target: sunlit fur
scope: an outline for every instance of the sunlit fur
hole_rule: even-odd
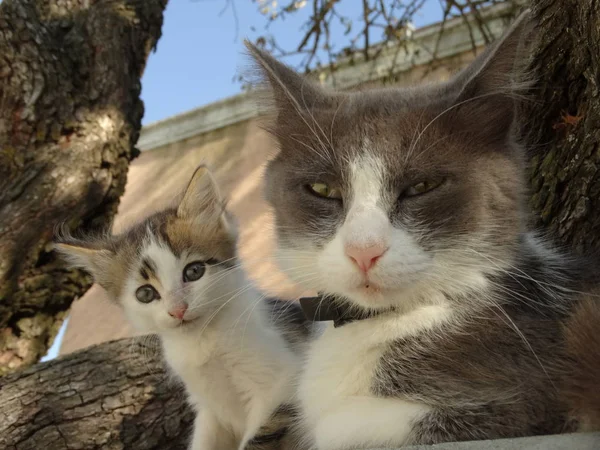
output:
[[[282,430],[272,428],[271,418],[279,424],[283,418],[280,406],[294,405],[294,378],[299,369],[298,348],[292,339],[284,339],[297,333],[286,319],[287,307],[275,309],[246,277],[235,256],[236,235],[232,222],[223,209],[216,185],[205,168],[200,168],[195,174],[178,208],[157,213],[119,236],[79,240],[66,237],[56,246],[73,264],[88,270],[122,307],[129,321],[141,332],[159,334],[165,360],[184,383],[191,402],[199,412],[195,424],[191,448],[195,450],[224,450],[254,448],[246,445],[252,437]],[[183,271],[188,263],[205,261],[205,273],[198,281],[184,282]],[[136,289],[150,283],[162,297],[150,303],[142,303],[136,299]],[[181,320],[168,314],[184,304],[188,307]],[[278,441],[273,448],[283,448]]]
[[[485,50],[472,64],[446,83],[410,88],[393,87],[352,92],[329,92],[256,48],[248,45],[269,88],[274,118],[267,126],[278,142],[279,152],[266,166],[266,193],[275,215],[279,263],[296,282],[350,308],[380,313],[336,328],[330,324],[310,346],[298,390],[307,442],[320,450],[393,446],[557,433],[589,424],[590,404],[570,383],[570,398],[562,387],[573,379],[566,367],[577,366],[575,349],[584,354],[579,333],[567,346],[563,330],[583,291],[597,281],[577,259],[562,256],[530,230],[526,199],[525,154],[515,131],[515,104],[529,84],[517,64],[525,59],[521,43],[528,41],[531,24],[525,13],[504,36]],[[347,256],[345,248],[385,248],[367,275]],[[319,182],[341,193],[341,199],[322,198],[306,187]],[[594,371],[581,369],[576,385],[589,387]],[[408,195],[413,187],[424,181],[435,187],[421,195]]]

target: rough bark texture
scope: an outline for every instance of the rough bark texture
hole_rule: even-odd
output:
[[[572,248],[581,253],[600,250],[600,50],[600,0],[532,0],[533,12],[539,23],[531,64],[532,73],[536,78],[535,88],[532,92],[533,99],[523,117],[530,119],[526,124],[529,140],[533,150],[532,167],[532,206],[539,215],[539,225],[557,238],[559,243]]]
[[[185,449],[189,438],[194,415],[186,405],[183,391],[164,371],[159,354],[153,348],[125,339],[96,346],[47,363],[42,363],[0,378],[0,448],[10,450],[107,449],[154,449],[158,450]]]
[[[45,354],[73,299],[83,294],[90,285],[90,279],[78,271],[66,270],[63,262],[57,261],[48,246],[58,222],[66,222],[73,228],[95,229],[105,227],[114,214],[125,185],[129,161],[136,155],[135,143],[139,134],[144,107],[140,99],[140,79],[148,55],[160,36],[163,11],[167,0],[4,0],[0,5],[0,374],[34,363]]]

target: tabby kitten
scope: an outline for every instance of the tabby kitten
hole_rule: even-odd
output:
[[[191,403],[198,410],[191,446],[193,450],[274,449],[291,448],[290,437],[286,432],[293,417],[294,379],[299,369],[299,351],[306,330],[302,313],[291,304],[265,299],[246,278],[236,259],[236,233],[230,218],[223,208],[218,188],[208,170],[202,166],[196,170],[178,207],[157,213],[120,235],[101,238],[74,239],[65,237],[56,247],[74,265],[84,268],[122,307],[129,321],[140,331],[159,334],[166,363],[183,380]]]
[[[529,230],[524,169],[524,151],[514,138],[515,97],[525,85],[516,78],[515,64],[522,59],[522,37],[532,31],[525,13],[501,39],[489,47],[469,66],[448,82],[406,89],[395,87],[353,92],[330,92],[307,80],[253,45],[247,44],[271,90],[276,115],[270,128],[281,149],[266,169],[266,195],[275,212],[279,265],[303,287],[323,293],[312,303],[305,299],[307,312],[332,320],[310,346],[300,379],[298,393],[303,427],[311,444],[322,450],[393,446],[523,436],[597,427],[600,421],[597,375],[600,370],[600,342],[590,313],[600,325],[600,310],[594,296],[579,295],[598,285],[580,263],[559,254]],[[596,342],[586,348],[585,332]],[[589,363],[585,371],[581,358]]]

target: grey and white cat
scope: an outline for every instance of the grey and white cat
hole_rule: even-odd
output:
[[[592,291],[599,285],[583,265],[554,251],[528,229],[524,151],[514,138],[515,99],[524,85],[516,76],[515,65],[522,57],[523,36],[532,31],[525,13],[503,37],[484,51],[472,64],[448,82],[408,89],[395,87],[353,92],[330,92],[303,77],[251,44],[247,45],[270,87],[276,117],[269,127],[281,149],[266,168],[266,195],[275,212],[279,263],[301,286],[323,293],[319,307],[337,310],[334,324],[327,324],[309,348],[298,391],[302,423],[310,444],[321,450],[380,447],[521,436],[596,428],[600,425],[600,400],[597,385],[600,368],[600,307]]]
[[[74,265],[84,268],[122,307],[129,321],[140,331],[159,334],[166,363],[183,380],[191,403],[198,410],[191,446],[192,450],[279,449],[292,448],[291,437],[287,432],[292,422],[296,374],[299,370],[300,352],[306,330],[301,312],[293,304],[267,300],[250,283],[236,261],[236,231],[223,207],[218,188],[206,167],[196,169],[179,207],[157,213],[120,235],[85,239],[64,238],[56,247]]]

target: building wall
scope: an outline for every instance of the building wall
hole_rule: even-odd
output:
[[[277,151],[271,137],[261,130],[255,113],[246,101],[243,94],[203,109],[199,109],[165,121],[146,131],[146,142],[171,142],[145,151],[131,164],[126,188],[114,225],[114,231],[118,232],[155,211],[175,202],[198,164],[208,164],[214,171],[223,191],[229,198],[229,207],[238,219],[240,234],[240,256],[251,278],[266,292],[288,298],[295,298],[303,293],[275,268],[272,258],[273,239],[271,214],[262,197],[261,181],[265,162]],[[109,340],[130,336],[135,334],[122,317],[119,307],[111,302],[101,288],[94,286],[84,297],[73,303],[60,354],[64,354]],[[395,81],[399,86],[444,79],[474,58],[473,50],[451,52],[434,66],[427,64],[413,66],[397,75]],[[216,130],[194,134],[190,127],[199,116],[202,124],[206,125],[215,116],[218,124],[227,124]],[[361,89],[381,82],[370,77],[368,82],[357,82]],[[174,135],[183,137],[172,142]],[[463,31],[463,40],[468,39]],[[218,106],[218,112],[211,111]],[[184,131],[180,125],[185,122]]]

